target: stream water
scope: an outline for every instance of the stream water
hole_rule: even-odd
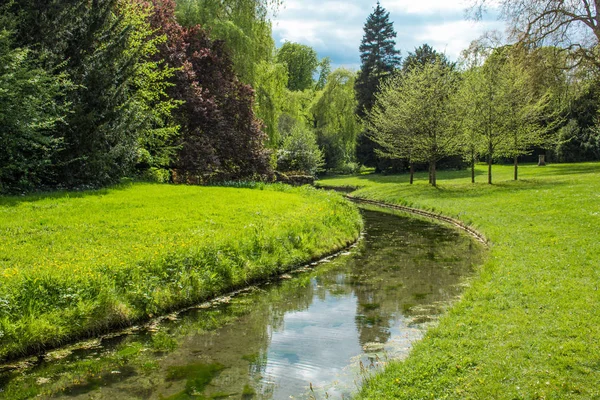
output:
[[[460,293],[467,277],[482,260],[483,247],[465,234],[454,229],[424,220],[364,209],[365,237],[357,246],[337,257],[290,274],[270,284],[250,289],[122,333],[55,351],[0,370],[0,398],[25,398],[31,397],[74,399],[263,399],[350,398],[358,389],[364,377],[385,364],[386,360],[405,356],[414,341],[421,338],[425,330]]]

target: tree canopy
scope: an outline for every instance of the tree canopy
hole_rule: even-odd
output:
[[[599,5],[598,1],[582,0],[573,0],[569,1],[557,0],[530,1],[525,0],[501,0],[500,3],[502,16],[510,23],[512,38],[529,45],[554,45],[567,50],[577,60],[592,63],[596,68],[600,68],[600,60],[598,56],[598,45],[600,41],[600,24]],[[491,0],[474,0],[471,9],[475,18],[480,18]]]
[[[405,74],[395,76],[383,83],[381,90],[377,95],[376,102],[369,115],[368,119],[370,136],[382,148],[378,151],[385,156],[393,158],[405,158],[412,162],[425,162],[429,164],[431,176],[431,185],[436,186],[436,163],[445,157],[460,153],[461,138],[459,126],[461,122],[460,116],[451,98],[458,89],[459,85],[458,75],[440,61],[411,69]]]
[[[301,91],[314,87],[314,81],[313,77],[319,65],[319,62],[316,51],[309,46],[297,43],[289,42],[285,42],[277,52],[277,62],[285,64],[288,72],[288,81],[287,86],[289,90],[296,91]]]

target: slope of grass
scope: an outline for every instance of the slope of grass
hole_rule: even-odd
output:
[[[531,399],[600,398],[600,163],[521,167],[521,181],[511,181],[512,168],[502,166],[494,167],[496,184],[470,183],[468,172],[444,172],[439,175],[439,188],[429,187],[423,174],[413,186],[408,185],[408,176],[384,176],[370,175],[324,179],[320,185],[362,187],[352,195],[361,197],[436,211],[469,223],[485,235],[491,242],[490,258],[482,267],[463,297],[440,322],[439,326],[429,331],[423,341],[415,345],[408,359],[402,362],[393,362],[364,386],[360,397],[371,399]],[[479,166],[480,181],[485,179],[485,166]]]
[[[106,190],[76,193],[67,192],[27,197],[0,197],[0,360],[59,344],[67,340],[96,333],[183,306],[272,275],[344,247],[357,239],[363,224],[357,209],[337,195],[306,188],[293,189],[285,186],[260,186],[254,189],[173,186],[149,184],[136,184]]]

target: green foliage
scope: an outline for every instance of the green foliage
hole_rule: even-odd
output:
[[[262,62],[257,66],[256,95],[256,102],[255,109],[258,118],[262,120],[265,130],[269,138],[269,147],[273,148],[277,147],[281,139],[278,129],[279,118],[281,114],[281,109],[286,99],[287,85],[287,67],[283,64]]]
[[[367,19],[364,26],[364,35],[359,48],[361,60],[361,69],[356,80],[355,85],[357,104],[356,113],[361,119],[365,118],[373,106],[380,84],[398,68],[401,62],[400,51],[395,49],[395,41],[396,33],[393,28],[393,24],[389,19],[389,14],[377,1],[377,6]],[[358,139],[357,155],[359,162],[367,166],[378,166],[378,161],[375,151],[376,145],[370,138],[367,131],[362,133]]]
[[[438,53],[437,51],[427,44],[424,44],[416,48],[414,53],[409,52],[408,56],[404,60],[402,63],[402,68],[405,72],[411,69],[420,67],[427,64],[431,64],[440,63],[444,65],[449,67],[452,65],[443,53]]]
[[[328,78],[331,72],[331,61],[329,57],[324,57],[319,63],[318,69],[319,73],[318,72],[319,77],[315,87],[315,90],[319,91],[324,89],[328,81]]]
[[[323,153],[319,148],[316,137],[312,131],[301,124],[296,123],[291,129],[290,133],[284,138],[282,146],[277,155],[277,164],[278,170],[285,172],[289,171],[306,173],[314,175],[324,166],[324,158]]]
[[[538,68],[531,68],[531,60],[537,54],[515,47],[508,46],[495,49],[486,55],[486,59],[482,66],[473,65],[465,72],[462,87],[456,99],[465,120],[463,126],[465,134],[465,153],[469,154],[470,162],[474,162],[478,153],[488,158],[488,183],[492,183],[492,159],[500,157],[509,157],[515,160],[515,179],[517,179],[518,156],[530,154],[534,147],[555,142],[552,136],[555,131],[555,126],[562,121],[555,110],[556,84],[544,83],[543,78],[549,76]]]
[[[280,135],[284,135],[290,131],[292,125],[299,123],[306,127],[314,127],[314,116],[311,109],[316,96],[315,91],[311,89],[307,89],[303,91],[291,91],[287,89],[284,92],[284,97],[281,106],[281,112],[279,120],[280,131]]]
[[[202,0],[177,0],[177,21],[185,27],[200,25],[209,31],[212,39],[224,40],[233,62],[236,74],[242,82],[252,85],[256,88],[260,87],[261,62],[272,62],[274,44],[271,33],[271,24],[268,18],[269,11],[277,9],[281,2],[280,0],[226,0],[222,1]]]
[[[600,396],[598,361],[600,354],[600,312],[590,305],[599,303],[597,260],[600,256],[600,232],[593,228],[600,223],[597,194],[600,190],[600,163],[521,166],[522,181],[512,181],[512,167],[496,166],[496,185],[471,184],[469,174],[462,171],[444,172],[444,184],[438,190],[419,183],[409,186],[407,175],[389,176],[371,175],[320,180],[321,185],[363,187],[353,195],[396,204],[403,204],[455,217],[474,227],[492,242],[489,260],[480,268],[459,301],[440,322],[438,327],[429,330],[422,342],[416,344],[407,360],[402,362],[395,361],[368,382],[359,396],[366,399],[428,399],[432,397],[449,399],[494,398],[508,399],[523,398],[590,399]],[[477,166],[477,175],[486,175],[485,165]]]
[[[396,33],[393,27],[393,23],[389,21],[389,14],[378,2],[376,7],[372,13],[368,16],[364,26],[364,35],[360,46],[361,68],[356,83],[357,100],[358,100],[357,114],[363,118],[369,112],[375,101],[375,95],[382,80],[388,76],[396,69],[400,66],[400,62],[399,51],[395,49],[395,41]]]
[[[315,129],[320,147],[324,149],[325,165],[326,169],[336,169],[355,161],[356,141],[362,127],[354,112],[357,105],[354,89],[356,76],[354,72],[341,68],[336,70],[328,76],[326,85],[323,91],[312,105],[312,111]]]
[[[567,123],[560,129],[554,150],[554,154],[559,162],[569,162],[600,160],[600,134],[598,131],[598,116],[600,101],[600,93],[596,80],[584,80],[579,86],[577,91],[574,95],[570,102],[568,112],[566,113]]]
[[[149,21],[154,11],[153,8],[137,1],[127,1],[120,3],[120,11],[123,15],[123,29],[131,29],[126,55],[130,57],[129,62],[135,63],[131,78],[134,91],[131,119],[135,118],[133,127],[140,132],[136,148],[138,152],[136,163],[136,168],[142,173],[149,171],[151,175],[157,175],[156,170],[164,171],[171,166],[176,153],[175,139],[179,133],[179,128],[174,122],[172,115],[174,109],[183,103],[167,96],[168,88],[172,86],[171,79],[177,69],[167,66],[163,60],[157,59],[158,47],[167,41],[166,36],[156,34]],[[159,173],[155,178],[159,181],[166,181]]]
[[[152,58],[165,38],[154,34],[148,20],[151,10],[143,1],[107,0],[95,2],[63,1],[37,2],[28,0],[16,2],[1,2],[8,13],[16,16],[15,37],[17,47],[27,48],[42,61],[44,69],[60,76],[67,76],[73,84],[73,90],[68,91],[62,103],[68,106],[64,124],[51,130],[53,137],[61,141],[61,151],[54,154],[52,174],[46,174],[44,183],[65,185],[104,184],[115,181],[134,172],[136,164],[141,168],[164,166],[174,153],[166,144],[177,131],[170,120],[170,112],[177,104],[165,96],[166,81],[174,72]]]
[[[53,160],[62,146],[62,139],[53,133],[57,125],[62,127],[62,122],[67,110],[66,106],[60,102],[60,98],[72,87],[64,75],[54,75],[39,67],[28,50],[14,47],[12,33],[3,28],[5,17],[0,17],[0,149],[0,192],[11,190],[26,190],[39,185],[53,167]]]
[[[19,355],[79,337],[97,333],[184,306],[267,277],[345,246],[357,238],[362,227],[359,212],[338,195],[305,188],[259,185],[256,189],[222,188],[137,184],[99,191],[79,192],[58,192],[50,195],[0,197],[0,255],[0,359]],[[168,346],[168,341],[158,338],[156,346]]]
[[[319,66],[319,62],[315,50],[308,46],[297,43],[289,42],[285,42],[277,52],[277,62],[287,65],[288,75],[288,82],[287,86],[290,91],[301,91],[315,87],[313,76]]]
[[[402,75],[396,75],[383,84],[376,102],[369,115],[369,130],[371,137],[381,148],[380,153],[388,158],[407,159],[410,163],[419,162],[427,162],[430,166],[432,186],[436,184],[436,163],[445,157],[458,154],[462,138],[456,124],[460,124],[460,116],[451,98],[458,89],[459,82],[457,74],[440,62],[426,64],[419,68],[414,68]]]

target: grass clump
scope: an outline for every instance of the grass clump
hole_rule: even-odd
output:
[[[6,359],[60,344],[68,340],[97,333],[184,306],[267,277],[344,247],[358,238],[362,225],[358,210],[337,195],[308,188],[294,188],[278,185],[258,185],[254,188],[197,187],[150,184],[134,184],[100,191],[58,193],[25,197],[0,197],[0,360]]]
[[[481,268],[462,298],[414,348],[406,361],[392,363],[382,372],[367,382],[360,395],[364,399],[398,398],[405,399],[529,399],[600,398],[600,306],[600,267],[600,163],[541,166],[521,166],[522,180],[511,181],[512,167],[497,166],[494,170],[496,184],[470,183],[468,173],[459,171],[440,173],[438,188],[429,187],[426,174],[419,175],[415,185],[408,185],[408,176],[383,176],[373,175],[325,179],[321,185],[361,187],[352,195],[395,204],[407,205],[452,216],[472,225],[491,241],[490,258]],[[478,175],[485,175],[484,166],[479,166]]]

